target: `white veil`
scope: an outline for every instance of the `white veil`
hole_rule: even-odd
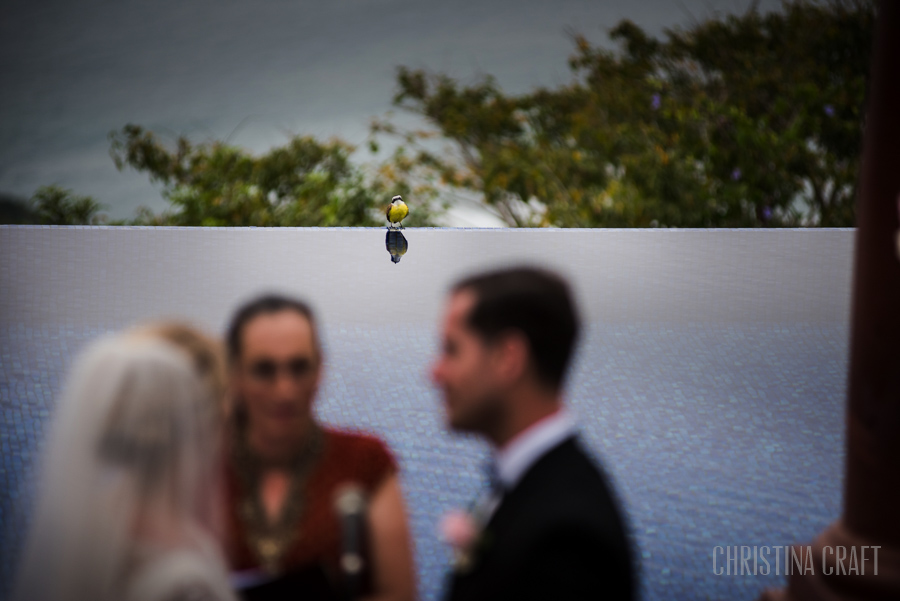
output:
[[[214,415],[216,403],[191,366],[187,356],[174,346],[159,340],[119,335],[96,342],[78,358],[65,386],[44,455],[43,470],[37,493],[39,500],[20,568],[14,599],[22,601],[117,601],[132,563],[137,526],[149,515],[161,509],[179,538],[176,545],[210,549],[209,535],[196,522],[204,496],[209,494],[216,436]]]

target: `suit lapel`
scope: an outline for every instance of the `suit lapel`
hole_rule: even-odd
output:
[[[509,512],[509,505],[515,506],[516,502],[516,498],[522,495],[524,490],[526,495],[529,485],[529,481],[533,479],[535,474],[540,472],[542,466],[552,460],[552,456],[556,454],[562,447],[575,441],[577,435],[573,433],[548,450],[534,461],[526,470],[512,488],[507,491],[503,496],[487,524],[485,528],[490,528],[506,506]]]
[[[477,554],[473,556],[471,571],[476,571],[484,562],[489,560],[491,552],[495,549],[497,542],[503,539],[509,527],[510,522],[514,522],[517,511],[529,494],[533,481],[560,450],[565,446],[574,442],[577,434],[573,434],[563,440],[539,457],[535,461],[522,475],[516,484],[503,495],[499,503],[483,528],[480,543]]]
[[[566,452],[564,448],[572,445],[577,435],[572,434],[540,456],[525,472],[513,488],[507,491],[481,531],[478,538],[471,551],[468,564],[464,569],[454,569],[450,575],[448,593],[446,597],[447,601],[470,598],[479,598],[493,587],[498,573],[503,571],[502,556],[510,551],[505,545],[515,545],[516,534],[510,529],[519,527],[518,516],[526,505],[547,469],[553,469],[553,463]]]

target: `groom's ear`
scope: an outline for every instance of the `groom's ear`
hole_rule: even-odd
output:
[[[512,330],[503,334],[493,343],[494,363],[495,374],[501,383],[508,386],[517,382],[527,375],[530,364],[530,347],[526,338],[521,332]]]

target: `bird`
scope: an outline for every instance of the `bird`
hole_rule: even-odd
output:
[[[401,257],[405,255],[408,249],[408,242],[402,232],[395,230],[390,230],[386,232],[386,248],[391,256],[391,261],[396,264],[400,262]]]
[[[392,202],[387,208],[386,213],[386,217],[389,222],[389,228],[392,229],[394,223],[398,223],[400,225],[400,229],[403,229],[402,220],[409,214],[409,209],[400,195],[397,195],[392,198]]]

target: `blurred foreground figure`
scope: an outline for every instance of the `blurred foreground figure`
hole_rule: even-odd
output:
[[[211,395],[212,401],[220,406],[219,416],[225,416],[229,410],[226,401],[227,379],[224,348],[220,340],[211,337],[187,323],[176,321],[162,321],[149,323],[132,329],[129,334],[135,337],[157,338],[172,343],[187,354],[192,363],[196,373],[200,376]]]
[[[312,313],[304,303],[288,298],[268,295],[248,303],[237,312],[230,326],[227,341],[235,405],[230,430],[227,477],[228,553],[236,584],[246,599],[333,599],[365,595],[369,599],[411,600],[415,595],[411,545],[395,461],[385,445],[374,437],[322,428],[313,417],[313,404],[322,373],[322,353]]]
[[[156,336],[130,335],[121,335],[95,343],[78,360],[65,387],[48,444],[39,492],[40,498],[14,596],[18,601],[234,601],[223,559],[217,550],[206,512],[215,485],[209,467],[215,461],[219,405],[186,352]]]
[[[491,491],[476,506],[472,515],[458,514],[444,519],[444,537],[455,547],[456,564],[446,597],[450,600],[634,599],[635,581],[625,528],[610,485],[579,444],[573,416],[562,405],[562,385],[580,327],[567,284],[555,275],[534,269],[524,268],[483,274],[464,280],[453,288],[443,323],[442,352],[432,371],[433,380],[442,390],[451,429],[482,434],[495,449],[489,472]]]

